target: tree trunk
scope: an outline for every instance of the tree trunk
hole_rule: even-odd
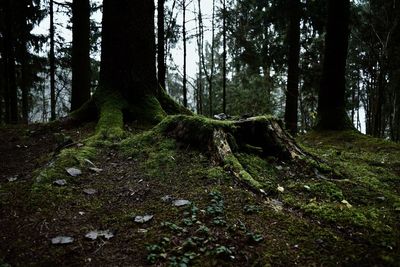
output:
[[[223,0],[223,14],[222,12],[223,20],[223,65],[223,113],[226,114],[226,87],[227,79],[226,75],[227,71],[226,66],[227,57],[226,40],[227,35],[226,22],[226,0]]]
[[[157,61],[158,75],[158,79],[159,89],[161,90],[165,90],[166,88],[166,80],[165,76],[166,76],[165,53],[165,13],[164,15],[165,9],[164,11],[165,0],[158,0],[158,5],[157,9],[158,13],[157,23],[158,21],[157,34],[158,34],[157,41]]]
[[[215,39],[215,27],[214,23],[215,19],[215,0],[213,0],[212,3],[212,22],[211,20],[212,26],[211,24],[212,29],[211,58],[211,69],[209,83],[209,116],[212,117],[213,117],[213,88],[214,68],[214,59]]]
[[[349,119],[346,113],[345,104],[345,71],[348,48],[349,28],[350,0],[328,0],[328,13],[327,32],[325,40],[325,48],[322,79],[319,92],[318,111],[318,119],[317,128],[323,130],[337,130],[353,128]]]
[[[50,0],[50,52],[49,56],[50,70],[50,96],[51,116],[51,120],[55,120],[56,118],[56,101],[55,82],[55,73],[56,69],[55,62],[55,36],[54,15],[54,5],[53,0]]]
[[[198,94],[197,113],[199,114],[203,114],[203,70],[202,72],[203,65],[202,58],[204,41],[203,40],[203,34],[202,15],[201,2],[198,0],[198,19],[197,17],[198,23],[197,42],[198,56],[199,60],[198,67],[199,65],[198,84]]]
[[[6,105],[6,123],[18,123],[18,105],[17,88],[16,79],[15,56],[15,34],[14,30],[12,26],[15,18],[13,12],[15,12],[11,0],[7,0],[6,4],[5,21],[5,28],[3,40],[4,40],[4,46],[5,54],[4,52],[5,65],[6,91],[5,95]]]
[[[72,7],[73,36],[72,47],[72,83],[71,106],[71,112],[81,107],[84,103],[90,99],[91,77],[90,52],[90,5],[89,0],[73,0]]]
[[[22,48],[23,49],[22,54],[23,52],[21,59],[21,89],[22,107],[21,112],[22,110],[22,117],[23,123],[27,124],[29,120],[29,87],[28,83],[29,69],[28,52],[25,43],[24,44]]]
[[[186,21],[186,2],[187,1],[183,0],[182,3],[183,14],[182,23],[183,44],[183,104],[186,109],[188,107],[187,94],[187,65],[187,50]]]
[[[300,48],[300,16],[301,18],[300,10],[301,6],[300,0],[294,0],[290,2],[290,13],[288,32],[288,43],[289,47],[288,56],[288,75],[286,96],[285,115],[285,121],[286,127],[291,134],[294,135],[297,133],[298,109],[298,98],[299,92],[298,88],[299,82],[299,70]]]
[[[124,0],[104,0],[103,9],[103,25],[101,67],[100,78],[100,90],[111,90],[119,92],[124,99],[131,103],[140,100],[140,98],[147,94],[155,95],[157,91],[157,84],[155,62],[154,12],[154,2],[145,0],[136,1]]]

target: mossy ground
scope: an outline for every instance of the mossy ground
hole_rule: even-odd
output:
[[[189,143],[165,137],[160,129],[150,130],[137,123],[125,127],[123,135],[103,142],[80,136],[75,141],[84,145],[61,152],[56,165],[49,174],[40,169],[45,177],[39,184],[35,179],[39,172],[34,175],[26,172],[24,178],[13,182],[6,181],[19,169],[9,170],[0,182],[1,223],[0,264],[47,266],[61,265],[68,266],[113,266],[117,265],[134,266],[156,265],[167,266],[279,266],[352,265],[399,266],[400,150],[399,145],[347,132],[341,133],[312,133],[299,139],[305,149],[326,160],[328,164],[341,172],[340,176],[322,174],[312,168],[270,158],[260,158],[257,154],[239,153],[234,154],[244,170],[266,188],[267,197],[250,192],[229,173],[229,169],[212,164],[206,151]],[[85,239],[84,235],[94,229],[114,231],[115,237],[109,240],[100,239],[93,241]],[[67,235],[76,238],[73,244],[62,246],[51,245],[50,239],[59,235]],[[192,204],[184,207],[177,207],[161,199],[167,195],[173,198],[190,200]],[[83,173],[80,177],[69,178],[63,167],[80,167]],[[143,224],[134,223],[134,215],[154,214],[153,220]],[[83,162],[86,157],[104,171],[98,173],[90,171]],[[46,159],[31,167],[32,170],[45,165],[50,151],[42,151],[38,156]],[[51,182],[62,177],[69,183],[64,187],[57,187]],[[97,194],[85,195],[83,189],[96,188]]]

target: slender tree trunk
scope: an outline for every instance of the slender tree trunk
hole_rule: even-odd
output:
[[[322,129],[338,130],[340,129],[353,128],[346,113],[345,104],[345,71],[348,48],[349,30],[350,0],[328,0],[328,13],[327,32],[325,40],[325,54],[323,67],[323,71],[319,93],[318,112],[318,120],[317,128]]]
[[[223,113],[227,114],[226,113],[226,95],[227,73],[226,64],[227,58],[226,39],[227,35],[226,22],[226,0],[223,0],[223,15],[222,13],[223,19]]]
[[[89,0],[73,0],[72,7],[73,32],[72,55],[72,83],[71,106],[71,112],[81,107],[84,103],[90,99],[91,77],[90,52],[90,5]]]
[[[165,9],[164,11],[165,0],[158,0],[158,4],[157,9],[158,13],[157,22],[158,27],[157,32],[157,59],[158,75],[158,79],[159,89],[161,90],[165,90],[166,86],[166,76],[165,53],[165,13],[164,15]]]
[[[28,63],[29,65],[28,58],[28,52],[26,46],[27,45],[23,45],[23,54],[21,58],[21,87],[22,107],[22,117],[23,123],[28,123],[29,117],[29,94],[28,75],[29,68]]]
[[[384,94],[384,89],[385,85],[384,76],[386,72],[384,70],[381,65],[377,79],[376,90],[377,91],[376,96],[374,115],[373,134],[373,136],[378,137],[382,137],[383,125],[382,123],[384,119],[382,108],[383,110]]]
[[[183,37],[183,63],[183,104],[186,109],[188,107],[187,94],[187,61],[187,45],[186,26],[186,1],[184,0],[182,0],[183,18],[182,24],[183,26],[183,33],[182,31]]]
[[[297,134],[298,128],[297,129],[298,113],[298,100],[299,92],[298,88],[299,82],[299,70],[300,48],[300,19],[301,15],[300,12],[301,4],[300,0],[292,0],[290,3],[290,16],[289,20],[288,37],[288,43],[289,47],[288,56],[288,76],[286,96],[285,117],[286,128],[293,135]]]
[[[55,73],[56,69],[55,64],[55,36],[54,15],[54,5],[53,0],[50,0],[50,53],[49,57],[50,67],[50,96],[51,116],[50,120],[55,120],[56,118],[56,101],[55,82]]]
[[[201,0],[198,0],[198,35],[197,39],[198,47],[199,67],[198,90],[198,112],[199,114],[203,114],[203,76],[202,69],[203,61],[202,63],[203,45],[204,44],[203,37],[203,30],[202,17]]]
[[[214,59],[215,39],[215,27],[214,23],[215,19],[215,0],[213,0],[212,3],[212,22],[211,20],[212,26],[212,30],[211,57],[211,70],[209,82],[209,107],[210,117],[214,116],[213,115],[213,88],[214,68]]]
[[[6,102],[8,102],[8,107],[6,107],[6,123],[18,123],[18,103],[17,90],[16,79],[15,56],[15,43],[14,30],[12,26],[14,19],[13,13],[15,11],[12,5],[12,0],[7,0],[6,4],[5,21],[4,43],[5,55],[6,83]]]

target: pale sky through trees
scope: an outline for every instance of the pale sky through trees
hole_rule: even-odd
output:
[[[186,0],[187,4],[186,20],[187,36],[189,37],[187,45],[187,72],[189,84],[188,86],[189,92],[189,99],[192,99],[193,95],[193,90],[192,85],[198,71],[198,56],[196,38],[197,20],[198,8],[198,4],[197,0]],[[68,22],[70,21],[65,8],[55,6],[55,11],[57,11],[55,18],[56,31],[65,39],[65,45],[70,45],[72,38],[72,30],[67,28],[71,26]],[[213,0],[201,0],[204,31],[204,45],[207,42],[211,43],[211,29],[212,7]],[[182,76],[183,70],[183,50],[182,33],[180,33],[179,41],[175,47],[171,49],[172,61],[168,58],[167,63],[167,67],[174,67],[175,65],[178,67],[178,71]],[[49,17],[46,17],[33,31],[38,34],[49,35]],[[180,27],[182,24],[182,8],[180,4],[180,0],[176,0],[175,8],[172,15],[177,18],[177,23]],[[359,111],[360,112],[361,128],[361,132],[365,133],[365,111],[362,106]],[[92,18],[101,26],[101,22],[102,14],[100,10],[92,14]],[[221,4],[219,0],[215,0],[216,7],[215,10],[218,15]],[[221,30],[218,23],[214,23],[215,27],[215,35]],[[171,8],[173,0],[168,0],[166,4],[167,7]],[[47,54],[49,47],[48,44],[42,53]],[[91,3],[101,3],[102,1],[96,0],[92,0]],[[100,59],[100,53],[91,56]],[[61,0],[58,2],[63,3],[69,2],[71,1]],[[155,11],[155,24],[156,26],[157,13]],[[155,0],[155,5],[157,5],[157,0]],[[218,16],[216,15],[216,20],[218,20]]]

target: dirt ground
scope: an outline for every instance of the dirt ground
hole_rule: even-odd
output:
[[[314,202],[321,200],[321,204],[346,212],[346,205],[336,198],[337,192],[345,194],[348,186],[333,187],[332,182],[315,180],[310,173],[279,162],[273,162],[268,172],[255,162],[256,157],[238,156],[246,168],[260,176],[275,175],[276,182],[285,187],[285,194],[276,194],[269,198],[264,198],[254,194],[235,182],[223,169],[212,165],[205,155],[183,144],[177,144],[166,139],[152,140],[127,155],[117,146],[100,147],[89,165],[81,169],[83,174],[76,178],[66,180],[67,184],[62,186],[53,184],[43,185],[38,192],[35,186],[39,171],[54,163],[61,148],[81,145],[94,131],[95,124],[89,124],[78,128],[68,129],[38,125],[24,127],[14,126],[0,129],[0,266],[231,266],[311,266],[344,266],[399,266],[395,259],[399,257],[398,232],[390,230],[379,230],[377,225],[362,225],[353,218],[347,222],[342,215],[330,218],[324,213],[309,212],[296,204],[304,201],[304,207],[310,208]],[[93,230],[105,230],[113,234],[111,238],[100,237],[93,241],[84,236]],[[51,240],[58,236],[67,236],[74,239],[72,243],[62,245],[52,244]],[[154,215],[149,222],[138,223],[133,220],[140,215]],[[192,204],[179,207],[172,205],[172,200],[189,200]],[[313,182],[316,188],[325,187],[313,196],[303,184],[309,184],[313,190]],[[392,227],[399,224],[387,217],[383,227]],[[352,199],[349,195],[343,196],[354,205],[358,201],[362,204],[355,193]],[[394,185],[399,185],[398,178],[388,181]],[[378,194],[370,197],[374,199],[383,197]],[[360,216],[358,212],[350,213],[355,217]],[[91,170],[92,164],[99,170]]]

